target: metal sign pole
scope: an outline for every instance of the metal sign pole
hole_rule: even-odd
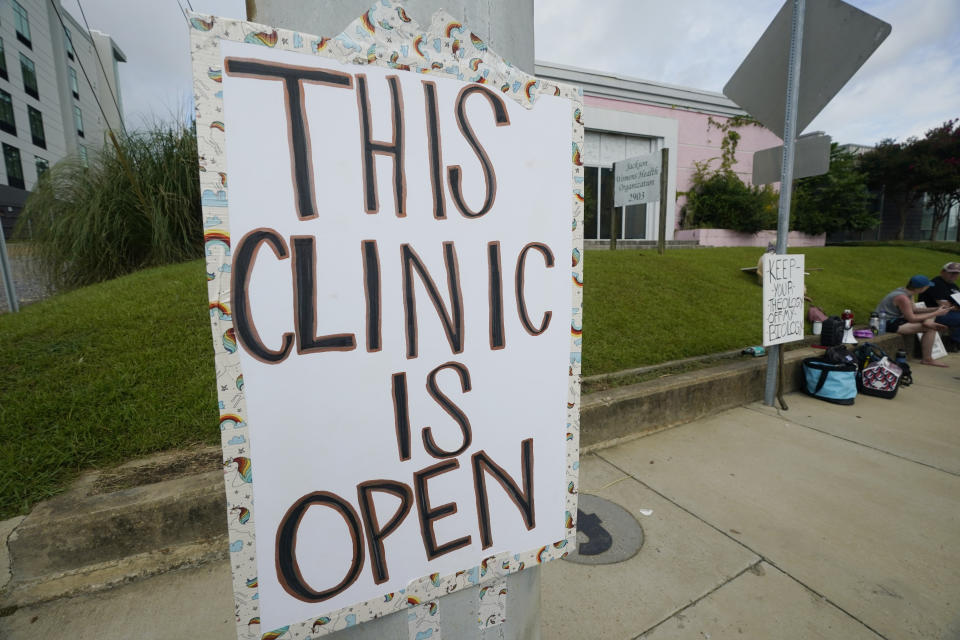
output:
[[[10,263],[8,257],[2,223],[0,223],[0,272],[2,272],[3,279],[10,310],[13,312],[19,312],[19,304],[13,280]]]
[[[793,0],[791,41],[788,68],[784,130],[784,140],[779,201],[776,254],[781,255],[786,254],[794,167],[794,151],[796,135],[796,118],[797,114],[805,6],[805,0]],[[764,400],[766,406],[773,406],[776,392],[781,345],[773,345],[768,352]]]
[[[658,254],[662,255],[665,251],[666,235],[667,191],[667,187],[669,168],[669,150],[665,146],[661,151],[661,171],[660,192],[659,213],[658,236]]]

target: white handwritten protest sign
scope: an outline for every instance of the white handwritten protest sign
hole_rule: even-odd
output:
[[[652,202],[659,200],[660,190],[661,153],[638,156],[614,163],[615,184],[614,195],[614,203],[615,207],[628,206]]]
[[[542,83],[503,63],[476,38],[470,40],[476,63],[451,47],[458,34],[429,33],[433,63],[415,48],[423,42],[404,14],[383,1],[354,24],[371,34],[362,57],[347,43],[234,21],[193,15],[194,66],[211,312],[220,396],[232,558],[240,637],[296,625],[315,634],[369,619],[483,580],[489,569],[499,576],[563,554],[575,534],[580,355],[582,199],[580,103],[576,89]]]
[[[763,305],[763,345],[767,346],[802,340],[804,336],[804,268],[805,256],[801,254],[792,254],[780,255],[768,253],[762,257]]]

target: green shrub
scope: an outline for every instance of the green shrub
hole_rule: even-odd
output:
[[[688,228],[712,228],[731,229],[742,232],[754,233],[763,229],[777,228],[777,193],[768,187],[746,186],[733,171],[725,170],[711,172],[706,164],[698,164],[692,179],[691,189],[687,193],[684,226]]]
[[[59,162],[44,174],[27,200],[17,228],[17,237],[30,240],[32,252],[51,284],[59,288],[72,288],[106,280],[147,267],[179,262],[201,256],[203,246],[196,139],[194,128],[181,124],[158,126],[151,130],[126,136],[118,140],[119,152],[109,141],[99,153],[91,154],[89,168],[77,158],[68,158]]]
[[[723,134],[718,169],[712,170],[709,165],[716,158],[694,163],[695,171],[692,177],[690,190],[682,194],[688,198],[681,212],[681,223],[683,228],[711,228],[730,229],[741,232],[750,233],[777,227],[778,194],[771,186],[747,186],[732,169],[736,163],[736,152],[741,136],[736,129],[747,126],[762,126],[759,122],[747,116],[737,116],[723,121],[718,121],[708,117],[708,129],[715,128]]]

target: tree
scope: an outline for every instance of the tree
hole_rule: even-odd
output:
[[[960,129],[957,118],[946,122],[942,125],[926,132],[925,137],[917,142],[918,167],[920,175],[920,187],[925,194],[932,209],[933,216],[930,240],[935,240],[937,232],[942,222],[946,220],[953,206],[960,204]]]
[[[884,200],[892,203],[897,214],[899,224],[896,239],[903,240],[908,210],[921,198],[923,193],[917,153],[917,139],[911,138],[903,143],[891,139],[882,140],[874,149],[860,156],[860,167],[866,174],[868,187],[881,194]]]
[[[855,155],[840,148],[836,143],[832,143],[830,151],[830,168],[827,174],[795,180],[795,192],[792,200],[791,229],[811,234],[829,233],[839,231],[859,231],[873,228],[877,223],[876,217],[869,211],[868,204],[870,196],[866,184],[866,176],[859,168]]]

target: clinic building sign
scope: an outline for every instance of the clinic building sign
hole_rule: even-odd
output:
[[[661,153],[633,157],[614,164],[614,203],[615,207],[629,206],[659,201],[660,191]]]
[[[445,593],[487,582],[563,554],[575,535],[579,417],[582,219],[581,106],[577,89],[541,82],[506,64],[452,17],[421,33],[399,4],[380,2],[334,40],[197,14],[191,17],[210,313],[216,357],[232,565],[239,637],[321,634],[436,600]],[[490,591],[505,599],[506,588]]]
[[[763,345],[768,346],[802,340],[804,336],[804,274],[805,256],[801,254],[781,254],[765,253],[762,258],[763,314]]]

